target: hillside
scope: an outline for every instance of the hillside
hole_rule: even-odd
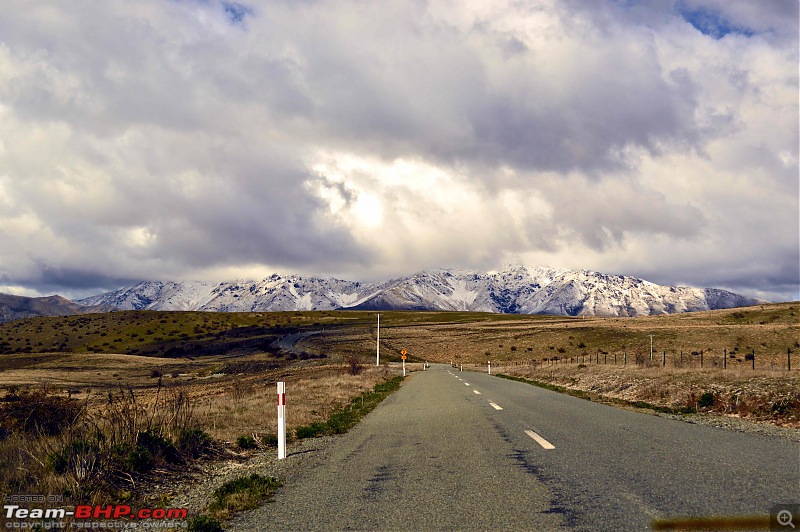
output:
[[[40,316],[63,316],[74,315],[89,312],[105,311],[110,309],[102,305],[98,308],[97,306],[88,307],[74,302],[57,295],[44,297],[29,297],[4,294],[0,293],[0,323],[24,318]]]

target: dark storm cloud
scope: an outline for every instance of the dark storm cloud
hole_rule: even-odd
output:
[[[107,290],[110,287],[116,287],[134,284],[142,279],[138,277],[117,277],[87,270],[83,268],[73,269],[39,263],[29,272],[11,278],[5,275],[0,276],[0,285],[22,285],[42,295],[51,295],[68,293],[81,294],[92,294]]]
[[[427,22],[423,4],[410,4],[404,9],[386,9],[384,5],[364,6],[355,14],[336,6],[311,16],[299,8],[276,16],[301,22],[306,16],[314,38],[299,30],[293,43],[309,63],[299,72],[307,86],[326,88],[317,94],[314,117],[330,136],[340,137],[348,146],[358,145],[389,158],[422,154],[449,164],[511,165],[521,170],[594,171],[620,167],[619,150],[634,145],[656,152],[659,142],[670,141],[693,144],[697,141],[693,118],[695,109],[691,82],[680,72],[663,72],[651,42],[633,44],[608,39],[598,42],[578,36],[565,50],[549,49],[535,43],[526,45],[514,35],[478,24],[465,29],[449,26],[447,21]],[[341,18],[347,18],[346,37],[343,33]],[[570,13],[554,12],[555,17],[570,17]],[[354,41],[370,45],[353,46]]]

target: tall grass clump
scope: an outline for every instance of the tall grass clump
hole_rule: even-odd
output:
[[[81,502],[98,502],[122,492],[130,493],[139,479],[154,468],[179,464],[208,452],[211,448],[211,439],[196,426],[192,406],[187,394],[180,388],[166,389],[159,383],[155,396],[147,400],[139,396],[130,388],[108,393],[101,405],[67,398],[43,391],[32,393],[10,391],[0,401],[0,491],[8,493],[45,492],[70,496]]]

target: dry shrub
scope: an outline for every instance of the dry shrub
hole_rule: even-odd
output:
[[[108,394],[105,404],[98,408],[88,409],[88,399],[82,403],[45,393],[36,396],[36,403],[31,396],[4,403],[4,414],[8,431],[0,446],[0,492],[38,492],[61,493],[89,503],[98,502],[113,496],[120,491],[135,488],[137,478],[154,467],[178,463],[200,454],[197,447],[205,445],[206,451],[212,440],[196,429],[192,406],[185,392],[178,388],[167,390],[159,385],[153,400],[145,401],[130,389],[122,389]],[[57,411],[71,414],[62,425],[47,423],[49,414],[43,414],[38,408],[42,405],[55,405]],[[12,423],[21,410],[21,404],[29,404],[29,424]]]
[[[10,390],[2,400],[0,404],[0,439],[3,439],[12,433],[17,432],[31,434],[44,434],[50,436],[56,436],[76,420],[83,409],[80,401],[49,394],[44,390],[31,393],[26,391]]]
[[[353,355],[348,359],[349,366],[348,371],[350,375],[358,375],[362,372],[363,367],[359,358],[357,355]]]

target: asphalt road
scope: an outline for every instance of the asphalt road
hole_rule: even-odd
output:
[[[442,529],[545,530],[564,528],[590,530],[648,530],[653,518],[701,516],[767,515],[774,504],[800,501],[800,445],[785,439],[735,432],[618,409],[484,374],[460,372],[445,365],[434,365],[428,371],[415,373],[405,384],[350,432],[336,441],[327,454],[280,490],[273,501],[237,520],[231,530],[430,530]]]

